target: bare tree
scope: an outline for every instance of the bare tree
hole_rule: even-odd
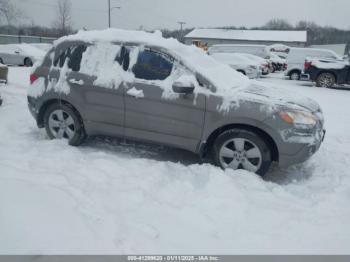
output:
[[[72,4],[70,0],[57,0],[56,18],[55,19],[53,26],[57,29],[60,36],[63,36],[68,34],[72,32],[72,15],[71,17]]]
[[[16,20],[16,19],[19,14],[19,10],[14,6],[13,2],[10,2],[10,0],[0,0],[0,21],[1,23],[5,20],[7,24],[7,25],[11,25],[14,20]]]
[[[264,29],[275,30],[292,30],[293,28],[293,27],[287,20],[283,19],[273,19],[269,21],[263,26]]]

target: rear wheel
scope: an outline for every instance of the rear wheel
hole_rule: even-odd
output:
[[[335,85],[336,81],[335,76],[331,73],[321,73],[317,78],[316,82],[316,86],[318,87],[322,87],[331,88]]]
[[[259,136],[253,132],[242,129],[233,129],[224,132],[216,139],[213,150],[214,150],[214,160],[217,165],[224,169],[235,169],[233,170],[242,169],[264,176],[269,169],[272,162],[271,157],[271,151],[266,142]]]
[[[50,139],[67,139],[70,145],[77,146],[83,142],[85,138],[85,133],[82,121],[80,117],[77,112],[70,107],[66,105],[57,103],[50,106],[47,109],[44,116],[44,123],[46,131]]]
[[[292,71],[290,74],[290,80],[300,80],[301,73],[298,71]]]
[[[274,73],[277,71],[277,65],[273,63],[271,68],[271,72]]]
[[[25,58],[24,63],[24,64],[26,67],[30,67],[33,66],[33,63],[31,59],[29,58]]]

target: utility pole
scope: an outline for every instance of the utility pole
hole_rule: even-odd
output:
[[[112,27],[111,26],[111,0],[107,0],[108,2],[108,28]]]
[[[180,24],[180,42],[184,41],[183,40],[183,25],[187,24],[185,23],[187,22],[179,21],[176,23]]]
[[[107,0],[108,2],[108,27],[111,28],[111,11],[114,9],[121,9],[121,8],[120,6],[112,7],[111,6],[111,0]]]

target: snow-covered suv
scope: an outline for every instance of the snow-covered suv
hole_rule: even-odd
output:
[[[216,164],[224,168],[243,169],[263,175],[267,172],[272,161],[278,161],[281,166],[286,166],[304,161],[319,149],[324,136],[322,112],[318,104],[310,99],[254,82],[226,65],[218,62],[203,51],[193,46],[186,46],[173,39],[164,39],[159,32],[153,34],[139,31],[107,30],[84,32],[62,38],[56,42],[41,64],[33,70],[28,96],[29,108],[39,127],[45,127],[49,138],[66,138],[71,145],[80,145],[87,135],[108,135],[168,145],[188,150],[203,156],[211,152]]]
[[[316,86],[321,87],[332,88],[335,84],[339,85],[350,84],[350,63],[344,60],[324,59],[318,59],[306,58],[304,66],[304,73],[301,77],[306,80],[310,80],[316,82]]]

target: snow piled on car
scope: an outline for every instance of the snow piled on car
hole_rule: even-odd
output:
[[[108,81],[107,86],[117,88],[120,83],[133,81],[134,76],[131,71],[125,72],[117,62],[113,60],[119,51],[113,43],[130,43],[139,45],[141,48],[134,48],[131,54],[129,70],[136,62],[138,54],[144,46],[162,48],[176,59],[173,72],[165,81],[146,81],[152,84],[157,84],[164,89],[163,97],[168,98],[177,97],[178,95],[170,94],[172,84],[180,78],[182,73],[179,64],[176,64],[177,59],[192,71],[198,73],[212,84],[212,90],[215,94],[224,98],[224,104],[230,105],[235,98],[235,93],[240,89],[244,88],[250,84],[249,79],[232,69],[228,66],[218,62],[214,59],[208,56],[204,51],[192,46],[187,46],[180,43],[174,39],[166,39],[162,37],[160,32],[150,33],[139,31],[131,31],[112,29],[101,31],[81,31],[74,35],[61,38],[54,43],[54,47],[65,41],[81,41],[95,45],[88,47],[88,51],[84,54],[88,61],[83,60],[82,65],[82,72],[97,74],[98,82],[103,81]],[[194,80],[195,90],[195,94],[202,93],[209,95],[211,94],[208,89],[201,86]]]

